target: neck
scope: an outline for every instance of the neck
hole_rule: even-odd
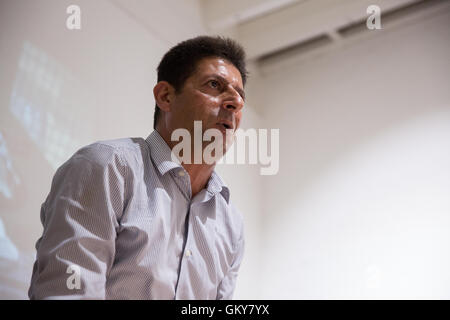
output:
[[[193,197],[203,189],[206,188],[208,182],[214,169],[214,165],[200,164],[184,164],[183,162],[182,166],[188,173],[190,177],[192,196]]]
[[[215,167],[215,164],[208,164],[204,163],[198,164],[194,164],[192,160],[190,164],[182,163],[183,168],[188,172],[190,179],[191,186],[192,196],[193,197],[203,189],[206,188],[208,182],[210,178]],[[172,150],[175,144],[170,138],[171,136],[168,131],[160,128],[154,130],[156,130],[164,140],[171,150]]]

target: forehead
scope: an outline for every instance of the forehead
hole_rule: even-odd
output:
[[[194,72],[193,76],[199,78],[211,76],[218,75],[226,79],[229,83],[237,84],[241,87],[243,87],[242,78],[240,73],[238,69],[230,62],[225,59],[218,57],[208,57],[202,59],[197,63],[195,72]]]

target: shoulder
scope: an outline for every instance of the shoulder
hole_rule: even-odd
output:
[[[146,158],[148,158],[145,140],[141,138],[123,138],[121,139],[98,141],[83,147],[78,150],[66,161],[57,169],[54,178],[54,182],[63,179],[78,177],[85,179],[89,176],[93,179],[102,176],[107,176],[111,177],[116,176],[128,177],[140,171]]]
[[[113,165],[118,166],[132,166],[138,164],[135,162],[142,158],[142,154],[144,151],[145,140],[142,138],[123,138],[119,139],[98,141],[83,147],[74,154],[71,159],[75,161],[79,159],[83,159],[102,167]]]

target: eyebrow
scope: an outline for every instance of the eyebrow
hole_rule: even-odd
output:
[[[238,92],[244,101],[245,103],[245,94],[244,90],[239,87],[235,86],[233,88]],[[217,74],[214,74],[207,77],[214,77],[218,79],[227,84],[229,83],[225,78]]]

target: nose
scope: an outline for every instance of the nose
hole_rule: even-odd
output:
[[[241,96],[237,90],[232,87],[231,87],[226,91],[226,95],[223,101],[222,106],[224,108],[229,111],[238,112],[242,109],[244,105],[244,101],[242,96]]]

